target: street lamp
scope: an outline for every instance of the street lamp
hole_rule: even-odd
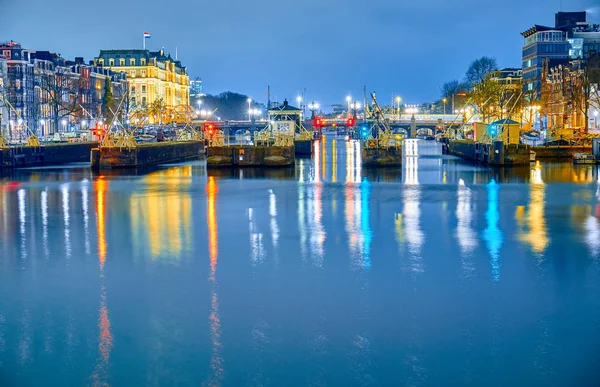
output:
[[[399,120],[400,116],[400,103],[402,102],[402,98],[399,96],[398,95],[395,99],[397,106],[396,105],[396,110],[398,118]]]
[[[202,100],[197,100],[198,108],[199,109],[200,109],[202,104]]]
[[[352,99],[350,95],[349,94],[346,98],[346,100],[348,104],[348,115],[350,115],[350,107],[351,99]]]
[[[66,123],[67,123],[65,119],[62,120],[63,128],[63,132],[66,132]]]
[[[249,98],[247,99],[248,105],[249,116],[248,114],[249,121],[251,120],[250,113],[251,106],[252,100],[253,99]]]
[[[44,119],[40,119],[41,129],[41,136],[45,136],[45,129],[44,127],[45,121]]]
[[[351,104],[351,105],[353,112],[353,114],[356,118],[357,112],[361,106],[359,102],[355,101]]]
[[[446,108],[447,98],[443,98],[442,100],[444,108],[443,109],[443,113],[445,116],[446,112]]]
[[[597,109],[596,111],[595,109],[594,114],[595,128],[598,129],[598,121],[597,123],[599,113]]]
[[[319,108],[319,104],[312,101],[308,106],[308,107],[311,111],[311,119],[314,119],[315,115],[315,113]]]

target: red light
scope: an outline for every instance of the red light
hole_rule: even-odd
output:
[[[209,135],[212,135],[213,134],[213,130],[211,129],[209,129]]]
[[[349,127],[353,127],[355,125],[355,121],[354,118],[348,118],[347,122],[347,126]]]

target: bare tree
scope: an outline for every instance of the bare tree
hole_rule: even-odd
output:
[[[470,65],[466,72],[465,77],[465,81],[468,85],[472,87],[476,84],[484,82],[490,73],[498,68],[496,59],[484,56],[480,58],[473,61]]]
[[[36,79],[37,84],[42,92],[45,93],[52,118],[54,131],[58,131],[59,127],[59,122],[63,119],[77,114],[81,108],[79,101],[83,92],[83,88],[78,74],[71,72],[70,69],[63,67],[57,67],[54,72],[41,72]]]

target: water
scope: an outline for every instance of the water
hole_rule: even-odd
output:
[[[19,170],[0,179],[0,386],[134,385],[227,386],[380,386],[471,385],[590,386],[600,382],[600,215],[597,167],[548,164],[509,170],[491,170],[466,164],[452,157],[441,157],[436,145],[418,142],[420,157],[409,157],[401,169],[366,171],[360,168],[360,155],[356,143],[329,139],[316,145],[318,152],[313,160],[299,160],[295,169],[208,173],[202,161],[162,167],[150,174],[97,176],[82,166]]]

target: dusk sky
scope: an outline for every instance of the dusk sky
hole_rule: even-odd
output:
[[[472,60],[484,55],[496,57],[500,67],[520,67],[522,39],[520,33],[534,24],[554,25],[554,12],[560,11],[560,0],[465,0],[461,1],[433,0],[408,1],[402,0],[328,0],[284,1],[268,0],[250,1],[147,0],[143,1],[107,0],[82,2],[78,0],[0,0],[0,4],[6,17],[0,25],[0,40],[16,40],[27,48],[57,52],[70,59],[82,55],[87,61],[97,55],[100,49],[141,48],[143,31],[151,32],[148,49],[156,50],[162,47],[173,56],[177,45],[180,59],[188,69],[190,77],[202,77],[205,93],[215,94],[228,90],[243,93],[265,102],[267,85],[271,85],[273,99],[293,98],[306,87],[308,101],[313,99],[324,105],[343,103],[346,94],[362,101],[362,86],[367,85],[368,91],[375,91],[383,104],[389,102],[392,94],[401,95],[405,103],[419,103],[439,98],[441,83],[456,78],[461,79],[467,66]],[[588,21],[600,22],[598,0],[563,0],[563,11],[588,11]]]

